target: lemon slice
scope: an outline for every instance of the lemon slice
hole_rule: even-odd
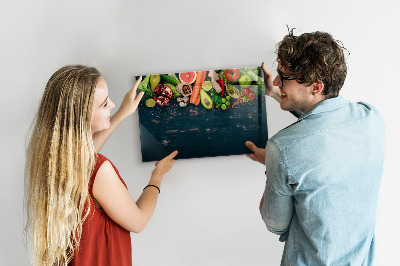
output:
[[[212,82],[208,81],[204,81],[203,85],[202,83],[202,88],[206,91],[208,91],[212,89]]]
[[[146,100],[145,103],[147,107],[154,107],[156,103],[154,99],[150,98]]]

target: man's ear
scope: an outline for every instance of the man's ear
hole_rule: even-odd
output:
[[[317,83],[313,83],[312,86],[312,95],[317,95],[321,93],[324,88],[324,84],[321,82],[315,82]]]

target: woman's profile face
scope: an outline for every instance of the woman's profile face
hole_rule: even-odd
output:
[[[96,86],[94,95],[93,106],[92,118],[91,123],[91,132],[93,133],[107,129],[110,127],[110,116],[111,110],[116,106],[110,99],[108,95],[108,89],[107,84],[104,79],[100,77]]]

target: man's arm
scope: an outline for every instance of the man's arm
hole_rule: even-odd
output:
[[[260,212],[263,220],[267,226],[268,230],[276,234],[281,235],[288,231],[294,210],[293,197],[291,188],[288,184],[288,174],[283,161],[284,161],[280,151],[273,140],[269,140],[266,149],[266,170],[267,180],[264,194],[260,203]],[[284,241],[286,239],[279,239]]]
[[[253,160],[266,165],[266,169],[267,181],[264,193],[259,206],[260,212],[267,227],[273,233],[281,235],[288,231],[294,209],[293,202],[292,192],[287,183],[287,171],[282,163],[283,159],[280,151],[273,141],[269,139],[266,149],[259,148],[248,140],[245,144],[254,154],[246,154],[246,156]]]

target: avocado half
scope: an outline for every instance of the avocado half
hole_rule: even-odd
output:
[[[158,75],[151,75],[150,78],[150,86],[152,90],[160,83],[161,79],[160,75],[156,74]]]
[[[200,92],[200,99],[203,106],[208,109],[211,109],[213,105],[213,102],[211,98],[207,93],[205,90],[201,89]]]

